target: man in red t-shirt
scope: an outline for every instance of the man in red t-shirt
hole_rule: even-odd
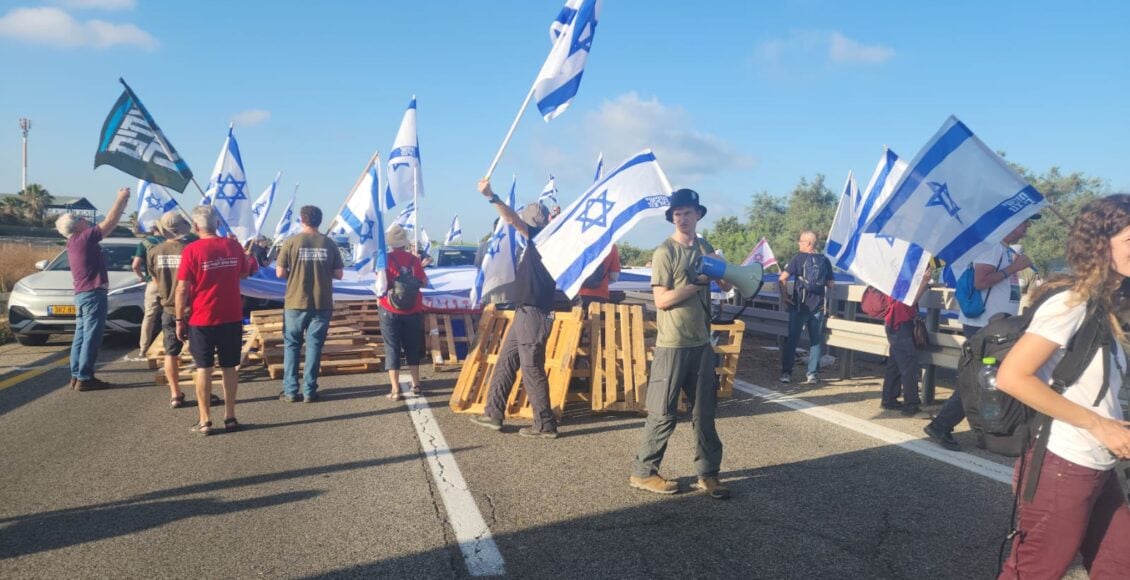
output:
[[[189,341],[190,350],[196,367],[196,387],[197,401],[210,401],[212,373],[218,355],[222,376],[225,404],[225,431],[238,431],[239,424],[235,417],[235,407],[238,375],[236,368],[240,361],[242,341],[242,312],[239,280],[258,270],[257,264],[244,253],[237,240],[217,236],[220,217],[210,205],[195,207],[192,214],[194,230],[200,239],[185,247],[178,270],[175,309],[176,330],[178,338]],[[208,436],[212,431],[209,405],[199,404],[199,421],[192,430]]]
[[[402,351],[407,363],[411,378],[411,389],[414,394],[420,394],[419,364],[423,353],[424,337],[422,293],[418,290],[427,285],[428,281],[419,257],[406,250],[409,242],[406,231],[399,225],[393,224],[386,233],[386,241],[389,248],[386,271],[389,291],[379,299],[382,338],[385,346],[385,364],[391,383],[389,398],[395,401],[401,399],[399,377],[400,361]],[[410,304],[400,303],[406,295],[406,288],[414,280],[417,287],[414,300],[409,300]]]

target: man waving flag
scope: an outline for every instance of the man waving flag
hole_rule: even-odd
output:
[[[1024,221],[1039,211],[1045,198],[956,118],[951,116],[911,163],[890,197],[875,213],[866,228],[867,232],[887,235],[914,242],[947,264],[966,263],[985,250],[984,244],[998,241]]]
[[[571,298],[576,296],[584,280],[599,266],[614,244],[643,218],[663,216],[670,203],[671,186],[651,150],[645,150],[629,159],[598,182],[571,204],[534,239],[544,265],[557,282],[557,286]]]

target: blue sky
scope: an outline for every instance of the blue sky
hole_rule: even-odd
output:
[[[567,112],[548,124],[528,110],[494,177],[496,191],[504,191],[516,173],[520,201],[534,201],[549,173],[556,174],[563,204],[587,187],[600,151],[610,167],[645,147],[652,147],[674,187],[696,188],[711,211],[706,223],[725,215],[742,215],[754,192],[786,195],[800,178],[823,173],[836,191],[850,169],[864,185],[885,144],[910,159],[951,113],[957,115],[990,146],[1038,172],[1054,166],[1107,179],[1114,190],[1130,191],[1130,54],[1125,27],[1130,20],[1130,4],[1122,2],[841,2],[828,0],[679,2],[606,0],[579,95]],[[20,117],[30,118],[29,179],[60,195],[84,195],[104,209],[117,188],[137,181],[109,166],[91,170],[98,133],[126,78],[204,185],[233,120],[251,190],[257,195],[281,169],[284,198],[300,181],[299,202],[320,205],[328,215],[338,208],[373,150],[389,151],[406,104],[416,94],[425,191],[420,220],[433,239],[440,238],[457,212],[468,240],[484,235],[495,214],[475,192],[475,182],[485,171],[550,48],[548,26],[563,4],[560,0],[320,2],[101,0],[0,0],[0,62],[4,63],[4,88],[0,92],[0,191],[15,192],[20,184]],[[669,233],[667,223],[640,225],[627,240],[650,246]],[[189,188],[183,198],[195,202],[199,195]]]

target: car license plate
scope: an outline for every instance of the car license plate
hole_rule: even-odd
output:
[[[69,316],[71,317],[76,316],[76,307],[73,305],[56,305],[48,307],[48,314],[51,316]]]

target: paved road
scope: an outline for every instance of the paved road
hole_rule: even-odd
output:
[[[6,578],[167,577],[346,577],[463,578],[474,572],[503,572],[515,578],[989,578],[995,574],[997,548],[1011,508],[1007,462],[986,455],[952,454],[917,440],[924,420],[878,413],[877,381],[832,383],[817,389],[795,389],[789,398],[759,387],[772,372],[743,369],[743,392],[720,406],[718,427],[725,446],[724,477],[735,494],[730,501],[714,501],[692,491],[666,498],[629,489],[625,482],[643,419],[630,416],[599,417],[572,408],[557,441],[526,441],[509,424],[501,435],[475,426],[446,407],[456,374],[425,371],[425,399],[397,403],[386,399],[387,376],[324,377],[324,401],[312,405],[278,402],[279,382],[260,378],[240,386],[238,413],[246,431],[203,438],[189,432],[196,409],[170,410],[166,388],[152,385],[152,372],[140,361],[128,359],[130,340],[112,340],[105,349],[100,376],[123,387],[84,394],[66,389],[65,344],[0,348],[0,430],[0,575]],[[687,487],[693,480],[690,426],[681,423],[672,440],[663,471]]]

